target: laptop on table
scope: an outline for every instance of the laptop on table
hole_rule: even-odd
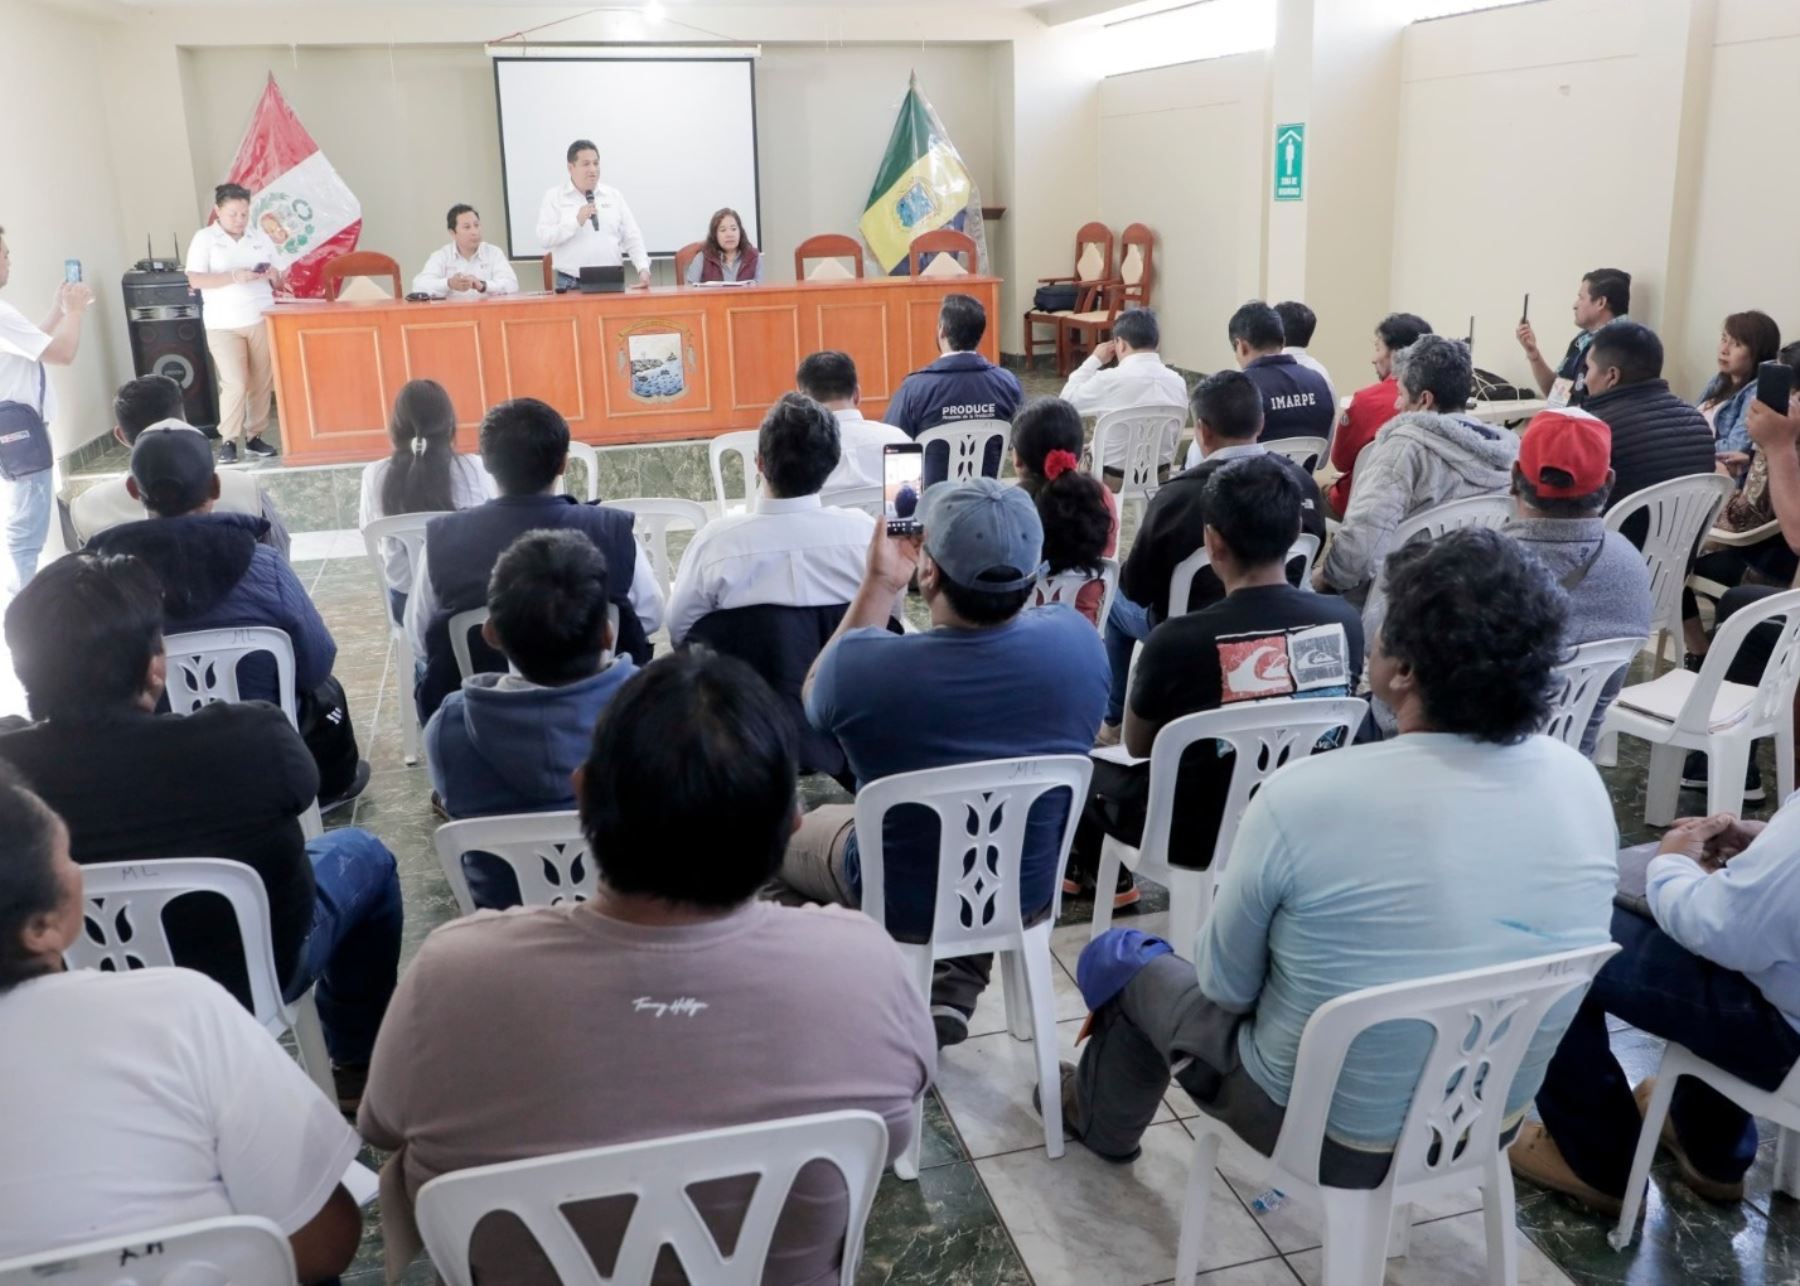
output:
[[[622,292],[625,288],[624,267],[620,265],[606,267],[582,267],[579,271],[577,289],[584,293],[603,293]]]

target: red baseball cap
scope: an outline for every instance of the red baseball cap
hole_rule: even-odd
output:
[[[1604,486],[1610,466],[1611,430],[1605,422],[1578,408],[1545,409],[1533,417],[1522,435],[1518,459],[1519,470],[1541,498],[1572,499],[1590,495]]]

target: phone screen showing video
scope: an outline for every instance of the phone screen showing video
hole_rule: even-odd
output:
[[[919,530],[917,511],[923,489],[923,447],[916,443],[885,445],[883,459],[883,490],[884,514],[889,534],[896,535],[915,533]]]

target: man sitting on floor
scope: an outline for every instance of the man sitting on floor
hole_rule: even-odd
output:
[[[473,916],[441,927],[428,938],[403,980],[381,1034],[359,1123],[364,1138],[395,1153],[383,1174],[383,1214],[390,1265],[407,1263],[419,1245],[409,1214],[419,1188],[439,1174],[486,1164],[841,1109],[873,1110],[887,1121],[890,1159],[910,1142],[913,1108],[935,1070],[931,1031],[915,983],[879,925],[836,908],[783,908],[755,896],[777,869],[795,823],[796,773],[791,723],[767,687],[739,661],[691,650],[660,659],[631,679],[603,714],[575,788],[599,883],[594,901]],[[837,1279],[847,1219],[842,1178],[825,1162],[804,1166],[780,1223],[766,1281],[777,1286]],[[479,1279],[541,1282],[555,1279],[534,1243],[500,1221],[483,1221],[471,1249]],[[568,1210],[576,1233],[591,1246],[616,1243],[621,1224],[612,1202]],[[743,1188],[689,1192],[713,1227],[743,1218]]]
[[[1088,752],[1106,700],[1106,660],[1098,636],[1085,617],[1060,605],[1026,609],[1041,561],[1042,528],[1035,506],[1023,489],[982,478],[928,487],[919,508],[923,537],[888,536],[884,523],[875,525],[863,585],[806,680],[806,711],[812,725],[840,741],[859,786],[894,774],[993,759]],[[851,805],[826,805],[805,815],[780,873],[785,884],[807,898],[853,906],[861,904],[861,877]],[[902,941],[923,941],[930,934],[938,866],[935,828],[916,825],[887,845],[887,926]],[[1035,809],[1027,833],[1021,897],[1029,923],[1050,913],[1066,805],[1052,796]],[[938,961],[931,1008],[941,1046],[966,1039],[969,1015],[990,974],[991,956]],[[933,621],[930,631],[896,636],[885,629],[892,602],[915,574]]]
[[[262,702],[214,703],[185,716],[156,713],[165,685],[163,592],[150,568],[137,559],[81,553],[51,564],[10,604],[4,633],[34,721],[0,720],[0,753],[68,824],[74,860],[83,864],[200,855],[243,862],[258,873],[268,895],[273,956],[286,1000],[294,1001],[316,982],[318,1006],[343,1102],[355,1104],[376,1034],[395,984],[403,906],[394,856],[368,831],[342,827],[306,841],[299,821],[317,794],[319,775],[307,748],[280,710]],[[247,998],[238,934],[204,898],[171,905],[165,916],[177,963],[201,970]]]
[[[1182,413],[1189,397],[1185,377],[1164,363],[1159,355],[1160,330],[1155,314],[1147,308],[1131,308],[1120,313],[1113,323],[1110,339],[1097,345],[1067,380],[1060,395],[1083,415],[1097,418],[1114,411],[1165,406]],[[1103,466],[1108,484],[1117,488],[1126,464],[1127,442],[1123,434],[1112,437]],[[1157,454],[1161,477],[1165,477],[1183,427],[1178,421]]]
[[[801,362],[796,373],[796,390],[822,405],[835,419],[839,435],[840,461],[820,490],[827,493],[843,489],[879,487],[883,481],[883,446],[910,442],[910,436],[894,425],[866,419],[859,408],[860,386],[856,365],[846,352],[826,350],[812,353]]]
[[[1400,715],[1399,737],[1293,762],[1269,780],[1248,806],[1191,965],[1162,941],[1117,929],[1088,945],[1077,969],[1094,1030],[1077,1068],[1064,1069],[1064,1128],[1104,1158],[1130,1161],[1174,1074],[1196,1101],[1266,1156],[1279,1135],[1304,1027],[1321,1004],[1349,992],[1604,943],[1616,879],[1616,831],[1611,803],[1594,767],[1562,742],[1533,733],[1546,716],[1564,625],[1563,597],[1547,573],[1514,542],[1492,530],[1465,529],[1395,551],[1384,566],[1389,613],[1368,665],[1374,688]],[[1328,1121],[1320,1181],[1340,1188],[1374,1188],[1384,1178],[1431,1039],[1428,1027],[1406,1023],[1364,1034],[1349,1054]],[[1548,1014],[1503,1105],[1508,1126],[1520,1120],[1575,1005],[1569,1001]]]
[[[114,437],[127,448],[133,447],[140,433],[149,428],[187,428],[182,390],[173,379],[163,374],[136,377],[120,386],[114,400]],[[130,493],[125,477],[105,479],[80,493],[69,503],[69,517],[79,544],[85,545],[103,530],[149,517],[142,501]],[[214,512],[243,514],[262,518],[269,525],[259,538],[287,559],[292,542],[275,504],[250,471],[229,470],[219,474],[220,492]]]

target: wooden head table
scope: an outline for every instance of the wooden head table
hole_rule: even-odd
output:
[[[512,397],[536,396],[561,410],[577,439],[600,446],[697,438],[757,426],[771,403],[792,388],[800,359],[819,349],[843,349],[857,364],[865,413],[877,419],[906,374],[935,360],[937,311],[946,293],[966,292],[982,302],[991,320],[980,351],[997,361],[998,278],[963,277],[926,279],[888,278],[733,287],[664,287],[607,294],[529,294],[465,301],[302,303],[278,305],[267,314],[285,459],[296,464],[371,460],[391,453],[386,428],[394,397],[407,379],[432,377],[446,387],[457,410],[459,449],[475,450],[475,431],[487,407]]]

